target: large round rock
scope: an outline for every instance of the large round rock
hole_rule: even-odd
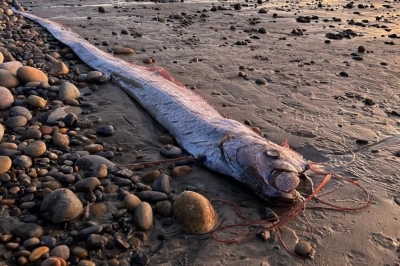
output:
[[[4,110],[10,108],[14,101],[13,95],[11,93],[7,88],[0,86],[0,100],[1,98],[0,105],[0,110]]]
[[[10,158],[6,156],[0,156],[0,174],[2,174],[6,172],[11,168],[12,162]]]
[[[60,85],[58,93],[58,98],[62,101],[64,101],[68,99],[76,99],[80,97],[80,92],[78,88],[73,84],[69,82],[64,82]]]
[[[48,78],[45,73],[38,69],[31,67],[27,66],[23,66],[23,67],[18,68],[17,73],[18,78],[24,83],[27,83],[33,81],[48,82]]]
[[[78,217],[83,211],[83,206],[81,202],[75,194],[70,190],[65,188],[61,188],[53,191],[48,195],[44,199],[41,204],[40,208],[40,212],[43,217],[48,221],[55,223],[61,223],[65,222],[70,221]]]
[[[4,134],[4,128],[2,124],[0,124],[0,143],[3,138]]]
[[[14,74],[9,71],[4,69],[0,69],[0,86],[7,87],[5,88],[10,88],[17,87],[20,83],[18,79]]]
[[[214,226],[216,219],[216,215],[214,210],[209,200],[200,194],[192,191],[185,191],[180,194],[175,200],[173,204],[173,211],[175,215],[181,222],[185,228],[189,233],[199,234],[208,233]]]

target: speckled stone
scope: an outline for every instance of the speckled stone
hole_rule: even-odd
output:
[[[19,116],[24,116],[29,122],[32,118],[31,110],[30,112],[27,108],[26,108],[22,106],[14,106],[10,108],[8,112],[10,117]]]
[[[29,143],[24,149],[24,154],[35,158],[39,157],[45,153],[46,149],[47,148],[45,143],[42,141],[36,141]]]
[[[70,142],[68,136],[57,132],[53,134],[53,144],[57,146],[68,146]]]

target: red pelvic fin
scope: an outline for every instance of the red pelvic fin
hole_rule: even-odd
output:
[[[159,67],[152,67],[150,68],[146,68],[150,71],[158,74],[167,80],[174,83],[175,84],[179,86],[184,87],[184,85],[180,82],[175,79],[166,69]]]
[[[290,148],[288,143],[288,139],[286,139],[281,145],[281,146],[286,148]]]

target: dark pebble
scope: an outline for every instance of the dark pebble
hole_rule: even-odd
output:
[[[104,125],[99,127],[98,127],[96,131],[97,133],[97,134],[105,136],[111,136],[115,134],[115,130],[113,126],[111,125]]]
[[[166,194],[169,194],[171,191],[170,181],[169,176],[165,174],[161,174],[153,183],[152,185],[152,189],[155,191],[162,192]]]
[[[160,154],[168,158],[177,158],[182,156],[182,150],[178,147],[168,144],[163,146],[162,146],[160,150]]]
[[[369,141],[365,139],[357,139],[356,142],[358,144],[364,145],[369,143]]]
[[[142,201],[144,201],[155,202],[167,200],[168,198],[167,194],[161,192],[153,191],[142,191],[136,194]]]
[[[149,256],[145,253],[144,252],[140,252],[136,254],[135,254],[132,259],[132,265],[139,266],[144,266],[149,264],[150,260]]]

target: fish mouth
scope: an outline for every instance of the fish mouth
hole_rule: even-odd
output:
[[[275,198],[280,200],[284,202],[297,202],[301,196],[296,190],[300,182],[299,173],[297,172],[279,169],[274,169],[269,176],[269,184],[276,192]]]

